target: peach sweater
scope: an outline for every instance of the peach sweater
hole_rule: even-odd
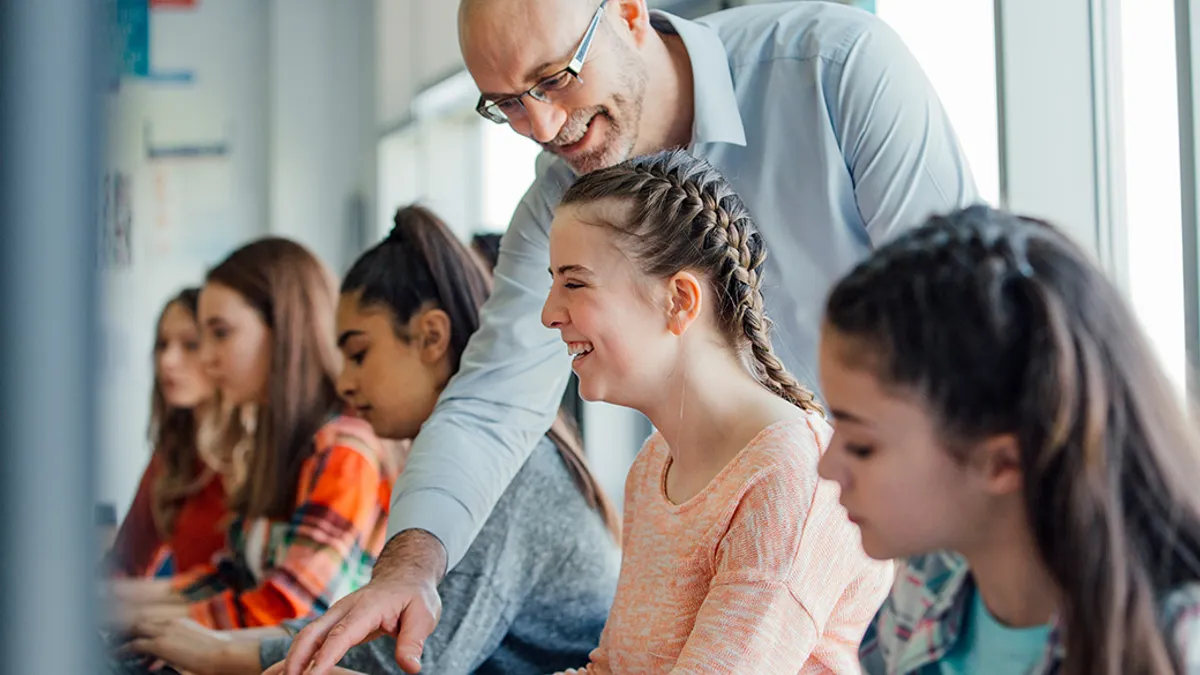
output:
[[[761,674],[860,673],[856,649],[865,630],[891,588],[892,565],[871,560],[861,549],[860,536],[838,501],[837,485],[817,478],[817,462],[833,431],[820,416],[813,415],[767,427],[696,496],[677,506],[665,497],[664,482],[669,461],[668,448],[660,434],[650,438],[633,464],[626,483],[624,554],[614,605],[590,664],[579,672],[598,675],[629,673],[748,673]]]

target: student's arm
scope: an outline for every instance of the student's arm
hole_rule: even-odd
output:
[[[848,588],[871,565],[860,547],[859,539],[830,490],[814,492],[811,480],[780,471],[758,478],[743,497],[717,552],[717,572],[672,675],[795,672],[810,656],[822,637],[831,613]],[[863,594],[859,601],[872,604],[865,617],[878,605],[890,581],[890,568],[879,566],[878,594]],[[842,645],[843,659],[853,664],[856,643]]]
[[[928,216],[968,206],[979,201],[972,173],[943,107],[920,65],[896,33],[882,21],[873,20],[851,45],[841,67],[840,77],[831,79],[825,95],[831,101],[842,152],[853,177],[859,212],[875,245],[905,230],[920,225]]]
[[[136,637],[129,644],[129,650],[154,656],[181,670],[199,675],[213,674],[228,675],[258,675],[263,669],[259,660],[259,643],[288,633],[282,628],[260,628],[230,631],[217,631],[204,627],[189,619],[176,619],[169,621],[148,621],[138,624],[134,630]]]
[[[155,452],[141,478],[133,501],[119,529],[107,559],[112,572],[121,575],[136,577],[146,576],[162,544],[152,513],[153,485],[162,469],[160,457]]]
[[[255,590],[239,593],[232,589],[225,589],[206,600],[192,605],[189,613],[200,625],[223,629],[276,625],[285,620],[324,610],[328,592],[339,586],[348,563],[361,554],[358,544],[383,515],[377,499],[381,477],[379,467],[353,448],[336,443],[316,466],[317,472],[306,486],[308,490],[294,513],[286,535],[287,549]]]

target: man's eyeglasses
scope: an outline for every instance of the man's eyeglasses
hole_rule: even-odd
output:
[[[602,0],[567,66],[562,70],[545,78],[528,90],[520,94],[492,100],[481,97],[476,106],[477,113],[494,123],[503,124],[527,115],[522,99],[527,95],[541,102],[551,102],[553,97],[567,92],[576,84],[582,82],[580,74],[608,0]]]

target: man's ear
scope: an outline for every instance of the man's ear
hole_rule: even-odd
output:
[[[621,31],[627,33],[637,47],[641,48],[654,31],[650,23],[649,11],[645,0],[609,0],[610,4],[616,4],[615,13],[619,18]]]

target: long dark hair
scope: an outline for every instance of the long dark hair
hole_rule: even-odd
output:
[[[775,355],[770,340],[771,322],[766,315],[761,292],[762,266],[766,258],[766,249],[746,206],[724,177],[711,165],[678,149],[637,158],[583,175],[568,190],[560,203],[574,206],[613,198],[630,205],[629,215],[620,222],[594,222],[616,233],[622,248],[647,275],[666,278],[685,269],[701,272],[713,288],[718,321],[731,347],[738,351],[751,374],[767,389],[803,409],[823,412],[813,393],[794,378]]]
[[[314,452],[313,436],[340,408],[335,382],[341,359],[335,345],[333,324],[336,308],[336,284],[331,274],[314,255],[301,245],[287,239],[267,237],[241,247],[208,273],[207,282],[218,283],[238,292],[254,308],[271,331],[272,340],[267,403],[259,408],[255,446],[250,455],[246,479],[233,496],[230,505],[240,516],[285,519],[292,515],[302,463]]]
[[[199,457],[197,442],[197,418],[193,409],[173,408],[167,402],[159,381],[156,375],[151,396],[151,410],[148,435],[153,450],[159,458],[162,469],[152,486],[151,515],[160,538],[167,541],[173,533],[175,520],[182,505],[187,499],[200,491],[211,477],[211,473],[203,467]],[[196,322],[199,288],[186,288],[171,298],[164,306],[156,323],[155,358],[161,348],[158,338],[165,315],[172,306],[177,306],[186,311],[192,320]]]
[[[977,206],[941,217],[879,249],[833,289],[825,317],[831,329],[857,344],[862,363],[887,385],[914,391],[925,401],[940,425],[948,447],[961,456],[972,440],[1011,433],[1019,440],[1025,506],[1040,554],[1062,592],[1066,675],[1180,673],[1180,661],[1159,627],[1156,601],[1170,590],[1200,576],[1200,448],[1183,407],[1119,291],[1074,243],[1044,222]]]
[[[391,312],[398,336],[403,336],[402,328],[417,312],[432,306],[446,312],[450,319],[450,359],[452,372],[457,372],[468,341],[480,325],[480,311],[491,290],[491,279],[443,221],[431,211],[421,206],[407,206],[395,213],[393,230],[385,240],[360,256],[342,281],[341,293],[358,292],[361,306],[379,306]],[[547,434],[558,449],[576,484],[591,507],[598,512],[616,541],[620,542],[620,520],[612,504],[588,468],[579,436],[566,413],[561,411]]]

